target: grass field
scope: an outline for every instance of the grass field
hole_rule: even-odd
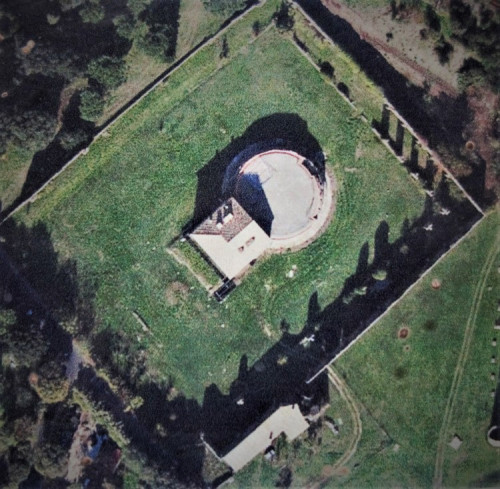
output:
[[[476,287],[481,278],[480,272],[490,251],[496,245],[496,258],[489,273],[477,318],[472,330],[473,336],[462,379],[458,386],[456,401],[448,430],[444,433],[445,451],[445,467],[443,483],[447,487],[463,487],[473,483],[487,483],[487,475],[498,470],[498,452],[487,444],[485,434],[491,418],[493,401],[489,393],[496,383],[490,380],[491,366],[490,359],[494,349],[491,344],[499,290],[498,267],[498,243],[494,243],[500,229],[498,213],[493,213],[484,220],[461,245],[444,260],[369,332],[336,362],[337,367],[360,400],[399,448],[398,452],[382,453],[364,462],[347,478],[337,481],[339,486],[354,487],[365,487],[375,480],[380,487],[429,487],[432,483],[438,438],[452,381]],[[463,444],[457,452],[446,445],[456,432],[463,440]],[[397,334],[403,325],[411,330],[407,339],[398,339]],[[439,278],[443,284],[440,290],[433,290],[430,284],[433,278]]]
[[[241,356],[247,354],[250,365],[280,337],[280,322],[286,320],[294,333],[300,331],[306,321],[309,296],[316,290],[322,307],[337,297],[346,278],[356,270],[360,248],[368,242],[372,254],[375,231],[382,221],[388,222],[391,241],[397,238],[405,220],[421,215],[425,195],[394,157],[382,146],[372,132],[316,70],[289,39],[271,28],[254,41],[251,28],[255,19],[266,25],[277,5],[267,1],[227,32],[230,54],[229,59],[220,59],[220,45],[209,45],[124,116],[78,162],[47,188],[35,203],[16,217],[31,225],[40,221],[47,225],[60,256],[76,258],[81,276],[89,275],[98,285],[96,308],[101,328],[109,327],[128,333],[140,346],[147,349],[150,371],[157,380],[173,376],[175,385],[187,395],[202,400],[204,388],[213,381],[224,391],[236,375]],[[190,273],[166,252],[167,245],[190,219],[193,211],[197,182],[196,172],[256,121],[276,113],[294,114],[307,123],[308,129],[328,156],[328,163],[338,182],[337,212],[327,232],[304,251],[263,259],[223,305],[216,304]],[[188,291],[174,306],[165,299],[173,282],[185,284]],[[147,323],[152,333],[145,336],[131,312],[136,310]],[[293,280],[285,276],[294,263],[298,272]]]
[[[321,482],[323,487],[365,488],[370,487],[431,487],[439,434],[452,381],[477,285],[486,278],[472,337],[471,348],[464,363],[464,373],[459,383],[450,425],[444,434],[445,448],[443,487],[498,487],[498,451],[487,443],[485,434],[491,420],[493,401],[490,392],[497,382],[490,379],[491,372],[499,367],[490,363],[491,355],[498,355],[498,347],[492,347],[500,286],[498,237],[500,229],[500,216],[493,212],[475,230],[370,331],[334,364],[355,393],[355,400],[361,412],[362,435],[356,452],[341,475],[324,476],[340,455],[333,450],[327,433],[320,447],[305,434],[296,448],[273,467],[259,457],[237,475],[236,482],[240,487],[274,487],[279,477],[279,469],[286,464],[292,469],[292,487],[303,487]],[[331,408],[327,415],[348,419],[345,402],[330,390]],[[447,445],[455,433],[464,440],[457,452]],[[491,252],[495,256],[484,276],[479,273]],[[411,334],[405,339],[397,339],[397,333],[402,326],[409,328]],[[438,277],[443,284],[440,290],[431,289],[431,281]],[[346,438],[352,437],[352,426],[348,424]],[[314,459],[309,457],[315,447],[317,451]],[[319,436],[326,432],[324,425]]]

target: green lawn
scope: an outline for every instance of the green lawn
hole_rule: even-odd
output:
[[[456,399],[456,405],[447,435],[448,440],[456,433],[464,440],[459,450],[455,451],[447,447],[445,454],[445,460],[443,481],[445,486],[459,487],[464,486],[483,486],[492,487],[500,483],[500,473],[499,450],[493,448],[487,443],[486,434],[491,422],[493,401],[490,393],[497,385],[499,372],[498,361],[500,350],[498,343],[500,336],[493,326],[498,316],[498,302],[500,298],[500,254],[497,246],[496,256],[489,271],[475,322],[475,332]],[[499,233],[498,222],[493,223],[494,218],[490,218],[491,233]],[[498,359],[496,364],[489,363],[493,355]],[[498,346],[493,346],[492,341],[495,337]],[[485,247],[483,257],[489,250]],[[493,372],[494,380],[490,379]]]
[[[398,237],[404,221],[422,213],[425,195],[394,157],[381,145],[372,132],[290,41],[272,28],[254,41],[251,24],[257,19],[265,26],[277,5],[269,1],[244,18],[227,33],[231,57],[221,61],[219,44],[209,45],[168,79],[167,83],[149,95],[109,129],[109,134],[95,142],[88,153],[51,185],[30,208],[15,217],[31,225],[42,220],[48,227],[60,256],[76,258],[81,274],[91,276],[98,284],[96,306],[101,328],[108,326],[126,332],[148,351],[149,370],[156,379],[174,378],[175,385],[187,395],[202,399],[204,388],[213,381],[224,391],[236,376],[241,355],[247,354],[250,365],[280,337],[280,322],[285,319],[297,333],[305,323],[309,296],[316,290],[322,307],[337,297],[346,278],[356,270],[359,251],[366,241],[372,251],[375,232],[382,220],[389,224],[391,241]],[[263,259],[222,306],[211,300],[195,278],[166,252],[166,248],[192,215],[196,191],[196,172],[257,120],[274,113],[290,113],[299,116],[327,154],[329,167],[334,173],[339,187],[335,218],[325,234],[304,251]],[[171,307],[165,297],[172,282],[183,282],[190,291]],[[153,334],[145,336],[131,311],[137,311],[147,322]],[[294,280],[285,277],[293,263],[298,267]]]
[[[397,452],[384,453],[363,462],[343,483],[347,487],[366,487],[376,481],[379,487],[429,487],[432,483],[438,438],[455,368],[480,271],[500,229],[498,213],[493,213],[484,220],[463,243],[446,258],[370,331],[337,361],[336,365],[360,400],[399,447]],[[445,437],[447,444],[456,432],[465,441],[457,452],[445,445],[445,461],[444,486],[463,487],[498,469],[498,453],[486,443],[485,433],[491,417],[493,402],[490,392],[496,382],[490,381],[493,326],[500,289],[497,269],[499,265],[497,247],[497,256],[490,273],[475,325],[473,340],[459,388],[451,423]],[[410,328],[410,334],[406,340],[398,339],[397,334],[402,325]],[[441,289],[433,290],[430,283],[434,277],[442,281]]]

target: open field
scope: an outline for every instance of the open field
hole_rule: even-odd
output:
[[[455,408],[451,414],[448,430],[445,434],[447,442],[456,432],[463,440],[463,444],[456,452],[448,447],[445,448],[443,470],[443,485],[456,487],[461,486],[491,486],[500,484],[500,465],[498,461],[499,451],[488,444],[485,435],[491,423],[493,400],[490,392],[497,387],[499,373],[498,362],[500,350],[498,346],[499,332],[494,330],[493,326],[498,317],[498,303],[500,296],[500,248],[497,241],[497,248],[485,249],[483,256],[488,252],[492,254],[489,268],[485,269],[483,287],[471,320],[473,331],[469,352],[463,366],[463,375],[458,386],[455,402]],[[489,225],[498,232],[498,216],[496,222]],[[498,363],[492,364],[491,359],[494,355]],[[497,346],[493,345],[493,339],[497,339]]]
[[[269,1],[228,31],[229,59],[220,59],[220,45],[210,44],[109,129],[109,134],[94,142],[90,151],[49,186],[32,206],[16,216],[29,225],[41,221],[48,227],[60,256],[76,258],[80,275],[91,277],[99,285],[95,306],[101,328],[117,329],[128,334],[147,352],[150,371],[157,380],[172,377],[177,388],[201,401],[205,387],[214,382],[224,391],[236,375],[241,356],[246,354],[250,365],[281,336],[280,325],[284,319],[295,333],[306,323],[309,297],[317,290],[320,305],[326,305],[338,296],[347,277],[356,271],[360,249],[367,243],[372,258],[376,231],[382,222],[387,223],[390,243],[398,237],[406,219],[411,221],[423,212],[425,196],[420,187],[344,101],[288,39],[272,29],[253,42],[252,25],[257,18],[265,26],[276,6]],[[197,173],[220,152],[236,142],[256,123],[273,130],[282,117],[310,133],[327,155],[329,168],[334,172],[338,184],[337,211],[331,226],[321,238],[301,252],[262,259],[224,305],[216,304],[185,267],[181,266],[166,251],[166,247],[193,215],[197,191]],[[184,284],[178,302],[166,300],[173,282]],[[152,333],[144,334],[131,312],[138,311]],[[285,278],[292,265],[298,266],[295,279]]]
[[[359,399],[388,434],[394,444],[400,445],[398,451],[383,452],[360,465],[349,478],[337,480],[338,484],[348,487],[363,487],[375,480],[381,486],[428,487],[432,484],[438,439],[457,362],[460,353],[476,287],[483,277],[479,274],[490,251],[497,254],[488,275],[481,304],[472,332],[472,345],[468,354],[462,379],[459,384],[450,425],[444,436],[445,446],[445,469],[443,485],[463,487],[473,482],[488,482],[486,476],[498,469],[498,453],[486,443],[485,433],[491,418],[493,402],[490,392],[496,382],[490,381],[493,325],[499,291],[498,282],[498,244],[495,240],[500,230],[498,214],[494,213],[488,216],[457,249],[446,258],[369,332],[336,362],[337,367]],[[456,432],[465,442],[456,452],[446,445]],[[398,332],[403,327],[410,329],[407,339],[398,339]],[[430,284],[435,277],[443,283],[439,290],[434,290]]]

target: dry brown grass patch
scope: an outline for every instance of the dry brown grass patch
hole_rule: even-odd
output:
[[[178,304],[189,292],[189,287],[185,284],[179,281],[175,281],[168,285],[165,293],[165,297],[167,302],[170,306],[174,306]]]

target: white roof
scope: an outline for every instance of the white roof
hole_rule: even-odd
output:
[[[292,441],[305,431],[309,426],[297,405],[287,405],[279,408],[244,439],[221,459],[230,466],[234,472],[238,471],[248,463],[256,456],[264,451],[281,433],[285,433],[289,441]]]
[[[237,234],[229,242],[220,234],[191,234],[190,237],[206,254],[217,268],[227,277],[231,279],[241,274],[251,262],[263,254],[270,245],[270,238],[255,221],[251,221],[248,225]]]

